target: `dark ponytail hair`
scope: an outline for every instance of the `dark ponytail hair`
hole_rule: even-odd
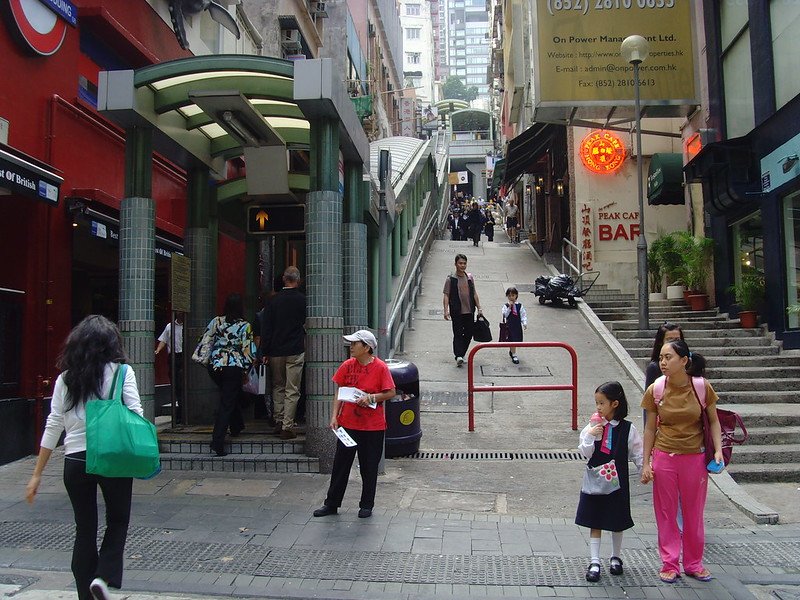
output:
[[[623,420],[628,414],[628,402],[621,384],[617,381],[609,381],[602,384],[596,388],[595,393],[599,393],[602,394],[611,401],[618,401],[618,405],[615,410],[614,417],[617,420]]]
[[[100,397],[105,368],[108,363],[126,363],[127,359],[123,346],[121,335],[116,325],[102,315],[88,315],[69,333],[57,362],[58,368],[63,371],[63,380],[66,386],[65,409],[70,410],[92,398]]]
[[[232,293],[227,296],[224,307],[224,313],[227,323],[231,324],[243,319],[244,317],[244,313],[242,296],[237,293]]]
[[[699,353],[690,351],[687,343],[682,339],[669,342],[665,345],[670,345],[677,355],[682,358],[687,356],[688,360],[686,367],[687,374],[693,377],[703,377],[706,369],[706,359]]]
[[[680,331],[680,339],[685,340],[682,328],[678,325],[674,323],[665,321],[658,329],[655,337],[650,359],[651,362],[658,363],[661,349],[664,344],[665,335],[668,331]]]

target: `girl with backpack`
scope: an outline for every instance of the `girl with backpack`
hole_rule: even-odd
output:
[[[705,360],[699,353],[692,353],[684,340],[675,340],[663,344],[658,360],[665,380],[659,379],[646,390],[641,405],[648,411],[644,434],[644,464],[641,476],[641,483],[653,482],[653,497],[659,548],[662,565],[659,575],[663,582],[674,583],[680,575],[680,559],[682,554],[685,574],[701,581],[709,581],[713,576],[702,564],[705,540],[703,515],[707,494],[708,475],[703,446],[703,429],[702,410],[706,410],[714,443],[714,457],[717,464],[723,460],[720,422],[716,411],[717,395],[707,380],[701,379],[705,370]],[[682,534],[678,526],[677,517],[679,501],[682,510],[684,525]],[[694,385],[704,385],[704,403]]]

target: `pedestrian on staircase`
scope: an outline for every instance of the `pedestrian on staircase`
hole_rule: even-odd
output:
[[[453,340],[453,350],[456,366],[461,367],[472,338],[475,318],[474,314],[477,308],[478,315],[482,315],[482,310],[472,274],[466,272],[467,264],[467,257],[463,254],[457,254],[455,258],[455,271],[446,278],[443,290],[443,308],[444,320],[452,320]]]
[[[659,577],[664,583],[674,583],[680,575],[680,560],[682,555],[684,573],[700,581],[709,581],[713,577],[703,563],[705,538],[704,529],[704,509],[707,496],[708,474],[703,448],[704,438],[701,400],[694,389],[693,378],[702,378],[705,370],[705,360],[699,353],[692,353],[684,339],[665,343],[662,347],[659,356],[660,370],[666,378],[661,399],[655,397],[655,384],[648,386],[641,403],[648,413],[644,434],[644,463],[641,475],[641,483],[653,482],[653,504],[658,533],[659,552],[662,562]],[[701,381],[705,388],[706,409],[714,443],[714,457],[716,462],[722,461],[721,429],[716,411],[717,395],[706,379]],[[679,501],[683,515],[684,525],[682,533],[677,520]]]
[[[658,328],[654,341],[649,364],[646,367],[644,388],[647,389],[658,377],[662,375],[659,363],[659,358],[662,347],[665,343],[680,339],[685,340],[684,334],[682,329],[679,325],[666,321]],[[644,416],[646,424],[646,410]]]

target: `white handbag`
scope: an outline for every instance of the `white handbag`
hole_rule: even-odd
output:
[[[589,495],[608,495],[620,489],[619,477],[614,458],[608,462],[595,467],[586,467],[581,488],[581,492]]]

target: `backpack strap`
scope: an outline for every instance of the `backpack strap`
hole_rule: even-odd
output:
[[[706,390],[705,379],[702,377],[691,377],[693,386],[697,396],[702,408],[705,409],[706,407]]]
[[[657,407],[662,401],[667,379],[665,375],[660,375],[655,381],[653,385],[653,390],[654,400]]]

